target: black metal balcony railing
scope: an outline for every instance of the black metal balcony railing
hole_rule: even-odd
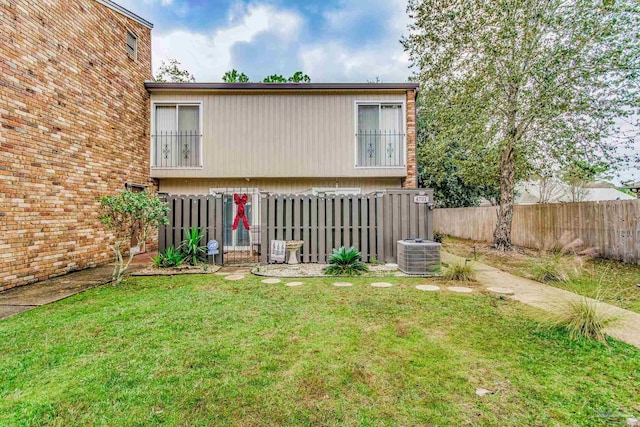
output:
[[[201,134],[194,131],[164,131],[152,136],[152,167],[163,168],[181,168],[202,167],[201,138]]]
[[[357,140],[357,167],[400,167],[405,166],[405,134],[395,131],[375,130],[361,131],[356,134]]]

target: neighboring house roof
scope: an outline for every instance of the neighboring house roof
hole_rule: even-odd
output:
[[[150,29],[153,29],[153,24],[137,15],[114,2],[110,0],[94,0],[101,4],[129,18]]]
[[[623,188],[628,189],[640,189],[640,181],[636,181],[638,182],[629,182],[625,184]]]
[[[168,90],[173,91],[180,90],[184,91],[205,90],[259,91],[304,91],[308,90],[313,91],[351,91],[358,90],[369,91],[410,90],[417,90],[420,84],[414,83],[171,83],[151,82],[145,82],[145,88],[151,92],[164,91]]]
[[[590,201],[627,200],[635,200],[636,198],[614,188],[596,187],[586,187],[582,189],[580,200],[585,202]],[[539,193],[540,189],[539,183],[535,182],[525,182],[517,186],[514,204],[534,204],[539,203],[540,199]],[[566,202],[570,202],[571,198],[568,192],[568,187],[559,183],[551,193],[549,198],[551,203]]]

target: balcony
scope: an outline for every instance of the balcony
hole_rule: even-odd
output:
[[[386,167],[406,167],[405,142],[405,134],[390,131],[378,130],[371,130],[369,131],[361,131],[356,134],[357,145],[356,166],[364,168],[373,167],[385,168]]]
[[[152,135],[151,157],[152,159],[151,166],[154,168],[202,168],[202,135],[197,132],[189,131],[167,131]]]

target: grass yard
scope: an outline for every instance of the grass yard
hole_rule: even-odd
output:
[[[570,341],[565,332],[541,327],[534,319],[538,313],[524,306],[477,292],[469,295],[417,291],[414,287],[425,280],[400,278],[388,279],[397,286],[381,289],[368,286],[374,279],[354,279],[352,288],[334,288],[329,279],[307,279],[300,288],[261,284],[259,277],[231,283],[218,276],[185,276],[129,279],[121,287],[102,287],[0,322],[0,426],[74,425],[135,426],[171,425],[198,426],[313,426],[459,426],[624,425],[627,417],[640,416],[640,350],[612,340],[605,344]],[[478,386],[497,392],[481,398],[474,393]]]
[[[640,313],[640,287],[636,286],[640,283],[640,265],[628,264],[612,260],[600,259],[586,259],[584,264],[579,270],[579,275],[566,282],[545,282],[550,285],[565,289],[578,294],[594,298],[598,297],[602,301]],[[475,246],[476,260],[523,277],[531,278],[531,263],[542,256],[536,251],[522,248],[518,251],[506,252],[497,251],[489,247],[488,243],[448,237],[444,239],[443,249],[457,255],[473,259]],[[567,264],[573,263],[572,257],[566,256],[565,260]]]

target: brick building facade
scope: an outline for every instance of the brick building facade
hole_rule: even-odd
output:
[[[149,176],[149,97],[143,82],[151,78],[151,24],[107,0],[0,0],[0,290],[29,283],[109,261],[112,255],[107,248],[111,235],[98,222],[98,198],[124,188],[126,183],[152,186]]]

